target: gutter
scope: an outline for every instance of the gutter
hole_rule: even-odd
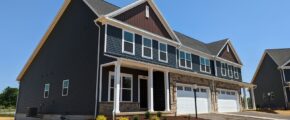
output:
[[[99,62],[100,58],[99,60],[100,56],[100,43],[101,29],[99,25],[98,26],[97,22],[94,22],[95,24],[98,28],[98,35],[99,33],[98,38],[98,46],[97,61],[97,66],[96,81],[96,94],[95,103],[95,107],[94,118],[96,118],[96,114],[98,105],[98,93],[99,79],[99,65],[100,67]]]

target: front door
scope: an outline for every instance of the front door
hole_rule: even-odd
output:
[[[140,108],[148,108],[148,93],[147,86],[148,86],[147,82],[147,78],[140,78],[139,80],[140,84],[139,82],[140,86],[140,89],[139,87],[140,91],[140,99],[139,97],[140,101]]]

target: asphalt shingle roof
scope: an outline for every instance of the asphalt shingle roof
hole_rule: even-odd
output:
[[[205,43],[193,38],[186,35],[182,33],[178,32],[175,31],[176,36],[178,37],[180,41],[183,45],[196,50],[212,55],[217,55],[217,54],[220,50],[227,41],[227,39],[214,42],[210,43]],[[85,0],[92,8],[95,12],[96,10],[99,15],[105,15],[112,12],[117,10],[121,8],[117,6],[103,0]]]
[[[282,49],[267,49],[266,51],[278,65],[278,66],[282,66],[283,65],[288,61],[290,60],[290,48],[286,48]]]

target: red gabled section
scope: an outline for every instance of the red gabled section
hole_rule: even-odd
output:
[[[115,17],[114,18],[121,21],[131,25],[145,30],[153,33],[164,37],[170,39],[172,39],[170,35],[167,31],[158,17],[151,7],[148,2],[144,2],[146,3],[143,3]],[[146,6],[150,7],[149,8],[149,18],[146,17]]]
[[[222,50],[220,54],[219,53],[219,57],[220,57],[227,60],[234,62],[239,64],[238,60],[235,55],[232,49],[228,43]]]

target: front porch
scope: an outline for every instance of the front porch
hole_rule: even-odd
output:
[[[116,116],[125,115],[130,115],[143,114],[147,111],[153,113],[161,110],[165,114],[172,113],[170,112],[169,97],[169,72],[165,70],[158,69],[154,69],[151,67],[145,67],[135,66],[121,62],[112,62],[114,63],[106,64],[101,66],[101,80],[100,85],[101,87],[99,92],[100,96],[99,103],[99,114],[110,115],[118,115]]]

